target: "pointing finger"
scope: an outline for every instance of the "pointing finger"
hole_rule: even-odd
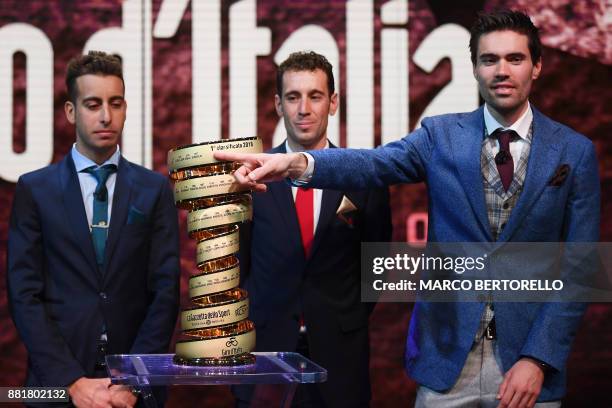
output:
[[[235,161],[242,162],[247,161],[248,157],[252,155],[239,153],[223,152],[214,152],[213,156],[216,160],[223,161]]]

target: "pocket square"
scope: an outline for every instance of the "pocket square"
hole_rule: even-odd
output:
[[[351,214],[358,210],[354,203],[347,197],[343,196],[342,200],[336,212],[337,217],[350,226],[353,226],[353,219]]]
[[[556,170],[554,174],[550,180],[548,184],[551,186],[555,186],[557,187],[562,185],[566,179],[569,174],[570,170],[570,166],[567,164],[561,164]]]
[[[147,215],[135,207],[131,206],[128,213],[127,223],[128,225],[139,224],[143,224],[147,222]]]

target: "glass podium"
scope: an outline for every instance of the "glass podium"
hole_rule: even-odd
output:
[[[249,384],[279,384],[284,385],[284,391],[278,400],[281,407],[290,407],[296,389],[299,384],[324,382],[327,378],[327,371],[321,367],[297,353],[289,352],[255,352],[256,362],[252,365],[228,367],[206,367],[177,365],[173,363],[174,354],[120,355],[106,355],[107,368],[112,383],[132,386],[140,391],[142,400],[148,408],[153,408],[157,406],[150,387],[155,386],[182,385],[226,385]]]

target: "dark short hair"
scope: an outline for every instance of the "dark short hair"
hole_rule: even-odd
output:
[[[504,10],[487,13],[479,13],[477,20],[473,25],[470,30],[471,35],[469,45],[473,65],[476,65],[478,49],[478,43],[481,36],[490,32],[508,30],[523,34],[528,37],[528,45],[532,61],[535,64],[540,60],[542,47],[539,35],[539,30],[532,22],[528,15],[520,11]]]
[[[312,51],[305,51],[301,52],[294,52],[284,61],[280,65],[277,71],[276,81],[277,89],[277,94],[282,97],[283,89],[283,76],[285,72],[292,71],[314,71],[318,69],[322,70],[327,75],[327,85],[330,95],[334,94],[335,90],[332,66],[324,56]]]
[[[125,90],[125,84],[123,79],[122,66],[121,60],[118,56],[105,53],[101,51],[90,51],[85,55],[80,55],[70,60],[67,67],[65,79],[66,88],[68,93],[69,100],[75,103],[77,98],[78,91],[76,83],[76,79],[81,76],[90,74],[99,75],[110,75],[120,77]]]

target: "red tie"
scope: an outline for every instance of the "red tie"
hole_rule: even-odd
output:
[[[304,249],[305,257],[308,258],[311,250],[314,236],[314,205],[313,201],[314,195],[314,190],[310,188],[305,188],[299,187],[296,196],[295,205],[301,234],[303,249]]]
[[[505,130],[497,129],[492,136],[497,136],[499,141],[500,147],[499,153],[496,155],[495,160],[500,177],[505,191],[507,191],[513,179],[514,165],[513,159],[510,153],[509,145],[510,141],[518,137],[518,134],[512,130]]]

